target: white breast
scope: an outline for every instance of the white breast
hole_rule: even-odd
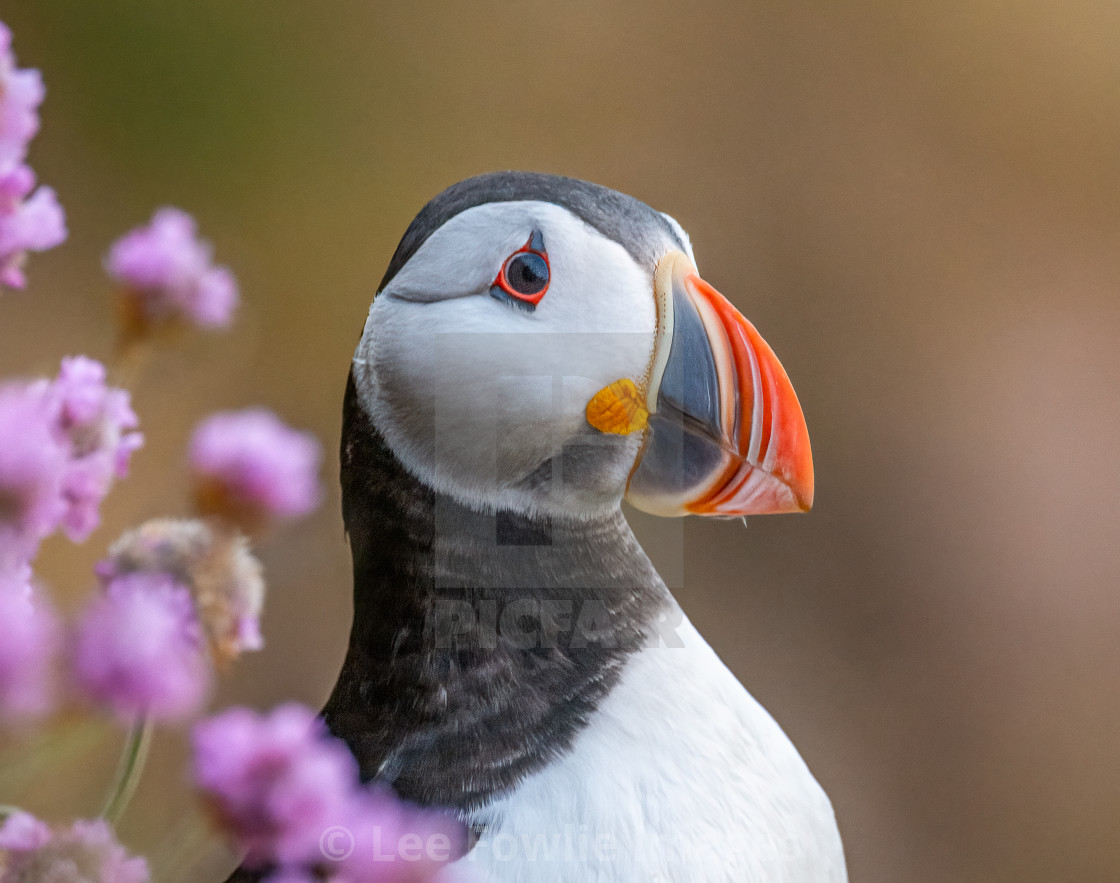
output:
[[[648,648],[631,656],[620,680],[568,753],[472,819],[488,826],[475,848],[461,863],[492,883],[701,883],[844,883],[847,878],[839,834],[829,800],[777,723],[744,689],[686,618],[676,630],[685,646]]]

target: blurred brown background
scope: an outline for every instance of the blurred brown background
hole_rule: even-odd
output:
[[[340,403],[348,363],[376,283],[410,217],[442,187],[478,171],[511,167],[566,173],[624,190],[675,216],[692,235],[701,269],[763,331],[793,377],[813,434],[819,501],[810,517],[686,523],[683,605],[719,652],[790,733],[836,805],[853,881],[1108,881],[1120,879],[1120,115],[1120,5],[1102,0],[764,3],[433,3],[24,0],[4,6],[22,65],[42,68],[50,91],[31,162],[67,206],[72,235],[65,247],[31,262],[31,289],[0,301],[0,374],[51,371],[65,352],[111,353],[113,329],[100,259],[112,239],[165,203],[191,210],[242,283],[245,306],[232,334],[192,337],[158,356],[135,395],[149,444],[109,502],[105,526],[82,548],[55,541],[43,556],[43,574],[72,598],[90,585],[89,566],[123,527],[154,514],[185,511],[182,448],[193,422],[213,409],[263,403],[324,439],[329,496],[320,512],[261,549],[272,578],[266,651],[238,666],[218,698],[266,707],[292,697],[317,705],[331,686],[345,646],[351,589],[335,484]],[[159,850],[186,811],[181,745],[165,736],[122,835],[137,849]],[[44,811],[95,813],[114,761],[112,738],[40,776],[24,801]],[[188,879],[213,879],[224,858],[214,847]]]

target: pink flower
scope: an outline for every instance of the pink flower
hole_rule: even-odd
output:
[[[227,327],[238,302],[238,288],[229,268],[212,266],[210,244],[198,238],[196,223],[190,215],[176,208],[164,208],[157,211],[148,226],[135,229],[114,243],[106,260],[106,271],[125,288],[130,321],[140,330],[174,321],[183,321],[205,328]]]
[[[21,720],[41,715],[49,709],[52,696],[52,663],[57,648],[59,629],[53,610],[32,586],[30,567],[23,566],[12,572],[0,572],[0,621],[3,631],[3,639],[0,643],[0,719]]]
[[[39,849],[51,839],[51,832],[48,825],[26,812],[18,811],[9,816],[0,823],[0,850],[16,852],[28,852]]]
[[[44,97],[44,88],[38,70],[18,70],[11,48],[11,31],[0,22],[0,286],[23,288],[26,281],[22,270],[28,251],[43,251],[59,245],[67,236],[65,217],[53,190],[44,186],[34,191],[35,177],[31,169],[24,164],[29,143],[39,129],[38,108]]]
[[[55,411],[42,385],[8,384],[0,387],[0,568],[28,560],[34,555],[40,541],[56,529],[67,512],[62,490],[69,463],[69,447],[56,431]]]
[[[142,714],[161,721],[181,721],[199,712],[208,696],[211,674],[204,653],[204,639],[188,589],[163,573],[136,573],[120,576],[110,582],[102,595],[93,601],[83,613],[76,633],[73,666],[76,684],[92,700],[107,707],[128,724]]]
[[[71,461],[64,480],[63,495],[68,506],[62,524],[72,540],[83,541],[99,523],[98,509],[109,490],[114,478],[126,476],[131,454],[144,444],[142,435],[134,431],[139,421],[131,407],[129,392],[106,386],[106,370],[100,363],[81,355],[63,359],[59,374],[51,389],[57,410],[57,427],[71,444]]]
[[[0,562],[31,560],[40,541],[61,526],[74,541],[84,540],[99,522],[98,508],[111,487],[114,478],[124,476],[131,455],[142,443],[142,435],[133,431],[138,421],[130,406],[128,392],[106,386],[104,367],[95,361],[81,356],[64,359],[57,380],[0,385]]]
[[[12,288],[23,288],[27,282],[22,269],[29,251],[44,251],[55,247],[65,241],[67,234],[64,213],[53,190],[43,186],[32,194],[34,175],[26,165],[18,165],[5,172],[0,171],[0,284]]]
[[[194,778],[226,830],[247,854],[246,862],[255,867],[271,864],[312,864],[320,858],[319,838],[324,830],[348,821],[350,800],[357,781],[357,764],[343,743],[328,738],[323,724],[310,710],[295,704],[285,704],[264,717],[244,708],[233,708],[194,726]]]
[[[26,155],[27,147],[39,129],[38,108],[44,98],[45,92],[39,72],[35,70],[20,70],[16,68],[16,59],[11,48],[11,31],[0,22],[0,168],[6,167],[20,163]]]
[[[421,809],[401,801],[388,788],[367,788],[360,790],[352,805],[350,819],[344,826],[349,835],[345,845],[353,844],[353,850],[344,857],[327,855],[330,842],[320,843],[333,881],[340,883],[417,883],[439,879],[449,883],[453,878],[439,873],[447,869],[448,864],[466,853],[466,828],[444,813]]]
[[[318,472],[322,454],[320,445],[313,435],[291,429],[264,408],[218,413],[204,420],[195,430],[189,447],[189,458],[195,484],[197,501],[203,513],[226,517],[250,530],[258,523],[271,517],[291,517],[306,514],[318,504],[321,495]]]
[[[368,789],[359,783],[357,763],[344,743],[329,736],[323,723],[307,708],[289,703],[264,716],[243,708],[233,708],[194,726],[194,777],[224,830],[245,853],[247,866],[275,870],[277,880],[315,879],[306,874],[316,867],[337,883],[360,883],[427,880],[447,861],[464,854],[464,828],[440,815],[406,806],[387,791]],[[420,860],[406,860],[400,849],[407,834],[422,842]]]
[[[7,859],[0,867],[0,883],[148,883],[150,876],[144,859],[130,856],[116,840],[110,827],[104,820],[76,821],[70,827],[52,831],[47,825],[22,811],[11,816],[0,826],[0,850],[6,851]]]

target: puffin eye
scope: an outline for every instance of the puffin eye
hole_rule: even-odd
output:
[[[535,229],[526,244],[507,258],[490,289],[490,294],[497,299],[506,301],[531,313],[546,293],[550,282],[550,267],[541,232]]]

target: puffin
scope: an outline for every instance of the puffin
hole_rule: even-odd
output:
[[[782,364],[751,323],[699,274],[689,238],[679,223],[635,198],[589,182],[548,174],[510,171],[485,174],[456,183],[432,199],[408,226],[376,291],[348,374],[341,441],[342,507],[353,560],[353,623],[342,671],[322,713],[327,725],[354,752],[364,781],[388,786],[408,802],[451,810],[469,826],[472,847],[457,863],[475,880],[497,883],[840,883],[847,879],[842,843],[830,801],[781,727],[739,682],[687,618],[628,526],[621,503],[658,516],[731,518],[809,510],[815,493],[812,457],[803,411]]]

